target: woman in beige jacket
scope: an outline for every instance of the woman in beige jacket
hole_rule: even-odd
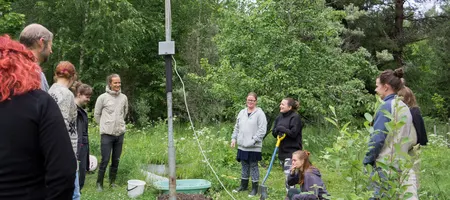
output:
[[[101,161],[98,174],[97,185],[97,191],[103,191],[103,180],[110,156],[112,161],[111,162],[109,174],[110,183],[111,187],[116,187],[115,183],[123,142],[125,130],[125,117],[128,111],[128,101],[127,96],[121,93],[121,81],[118,74],[113,74],[107,77],[107,81],[106,92],[98,97],[95,106],[94,116],[96,121],[100,126],[101,142]]]

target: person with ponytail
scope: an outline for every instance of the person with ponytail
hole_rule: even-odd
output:
[[[410,88],[405,86],[397,93],[399,97],[400,96],[403,97],[403,101],[409,108],[412,115],[413,123],[417,136],[417,143],[423,146],[427,145],[428,141],[428,139],[424,123],[423,117],[422,117],[420,109],[417,103],[416,98],[413,92]]]
[[[308,200],[325,199],[324,196],[328,196],[328,191],[327,193],[326,187],[321,177],[321,173],[317,168],[312,165],[309,158],[310,152],[303,150],[297,150],[292,155],[292,165],[288,176],[287,183],[290,186],[300,185],[300,190],[296,188],[290,188],[287,195],[286,200]]]
[[[73,64],[67,61],[61,61],[57,66],[55,70],[54,78],[55,82],[50,88],[48,92],[53,98],[55,100],[59,107],[65,122],[67,130],[65,132],[69,135],[72,145],[73,152],[75,156],[77,156],[78,136],[76,124],[77,116],[77,105],[76,107],[74,96],[70,89],[76,80],[77,78],[76,72],[75,68]],[[77,177],[74,183],[75,185],[74,193],[73,199],[76,200],[80,199],[78,172],[77,170],[76,175]],[[77,164],[77,168],[78,170],[78,162]]]
[[[396,100],[396,93],[404,87],[403,76],[403,68],[399,68],[394,71],[389,69],[382,72],[376,80],[376,92],[384,102],[376,112],[373,126],[373,130],[368,145],[369,148],[363,161],[363,165],[372,165],[374,170],[372,176],[377,173],[380,178],[379,182],[383,183],[386,179],[386,172],[381,168],[377,166],[377,162],[385,163],[391,156],[396,154],[395,152],[394,144],[401,143],[401,151],[407,154],[413,149],[413,147],[417,142],[417,135],[411,131],[413,126],[411,113],[406,104],[400,100]],[[404,120],[405,124],[396,130],[396,134],[389,134],[386,124],[392,120],[387,116],[385,116],[384,112],[390,112],[396,121]],[[380,197],[384,194],[380,194],[381,187],[377,182],[373,182],[374,196],[372,199],[382,198]],[[402,138],[409,138],[408,142],[402,143]]]
[[[41,69],[35,61],[33,53],[20,43],[11,39],[8,35],[0,36],[0,148],[0,200],[34,200],[38,199],[55,200],[67,200],[72,199],[76,168],[76,160],[65,125],[63,117],[56,103],[48,93],[41,89]]]
[[[302,123],[300,117],[297,113],[299,106],[299,102],[294,100],[293,98],[284,98],[280,104],[280,114],[275,120],[274,125],[272,131],[272,135],[276,138],[278,136],[282,137],[283,135],[287,135],[280,144],[278,153],[278,157],[282,165],[285,174],[287,178],[291,164],[292,153],[298,150],[302,150]],[[286,185],[286,190],[290,189],[288,185]]]
[[[92,88],[88,85],[80,82],[76,82],[73,87],[73,89],[75,96],[75,102],[77,106],[77,120],[78,146],[77,151],[78,161],[80,162],[79,167],[79,178],[80,192],[84,186],[86,173],[89,169],[89,148],[88,125],[88,115],[84,108],[90,100],[92,93]]]

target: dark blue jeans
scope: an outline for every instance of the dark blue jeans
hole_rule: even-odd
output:
[[[384,195],[382,194],[380,194],[381,187],[383,187],[383,184],[384,186],[387,179],[387,178],[385,174],[381,168],[379,167],[374,167],[372,172],[371,173],[370,178],[372,179],[373,175],[374,177],[375,173],[377,173],[379,178],[379,181],[375,181],[371,183],[371,189],[375,190],[374,191],[374,197],[370,198],[370,200],[375,200],[373,199],[382,198],[380,197]]]

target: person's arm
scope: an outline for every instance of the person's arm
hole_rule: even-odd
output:
[[[240,116],[242,111],[241,110],[238,114],[237,119],[236,117],[236,121],[233,132],[231,137],[232,141],[232,147],[234,147],[234,143],[236,142],[237,136],[239,132],[239,124]]]
[[[302,123],[299,115],[295,115],[291,118],[290,122],[290,126],[288,130],[287,128],[285,132],[287,135],[287,136],[293,138],[297,138],[298,135],[301,131],[302,127]]]
[[[76,160],[63,118],[58,106],[54,100],[49,96],[45,96],[39,99],[38,109],[40,114],[39,129],[39,141],[40,149],[44,158],[46,193],[46,200],[72,199],[73,194],[76,169]]]
[[[299,184],[300,178],[299,172],[297,171],[293,173],[289,173],[288,177],[287,178],[287,183],[289,186],[293,186],[297,184]]]
[[[77,119],[76,125],[77,127],[78,140],[77,153],[76,152],[77,158],[80,158],[79,155],[82,144],[83,132],[84,131],[83,126],[84,122],[83,121],[83,117],[80,113],[77,113]],[[78,109],[81,109],[77,107],[77,112],[78,112]]]
[[[314,172],[312,171],[308,171],[305,173],[303,187],[301,188],[305,191],[300,191],[303,193],[296,195],[295,195],[293,199],[300,200],[314,200],[318,199],[321,193],[325,193],[324,188],[320,188],[324,186],[323,179],[322,181],[321,177],[313,173],[318,173],[320,174],[317,169],[308,169],[311,170],[315,170]]]
[[[413,122],[413,124],[416,130],[418,138],[418,143],[421,145],[427,145],[428,140],[426,131],[423,118],[422,117],[420,110],[417,106],[416,108],[412,108],[411,111]]]
[[[128,101],[127,97],[125,95],[125,99],[124,112],[124,118],[126,118],[126,114],[127,115],[129,110]]]
[[[257,121],[258,128],[257,132],[253,139],[256,141],[254,142],[262,142],[263,139],[266,133],[267,127],[267,121],[266,117],[264,113],[261,108],[260,113],[259,111]]]
[[[272,134],[274,138],[277,138],[278,134],[276,127],[278,126],[278,122],[280,117],[279,115],[275,120],[274,125],[272,130]]]
[[[369,146],[369,149],[363,161],[364,166],[365,165],[369,164],[373,166],[374,165],[376,160],[380,153],[383,146],[384,146],[385,140],[387,136],[387,129],[385,123],[389,122],[391,120],[390,119],[386,117],[382,110],[385,110],[391,113],[391,109],[389,104],[384,104],[381,108],[376,114],[373,127],[374,129],[374,133],[372,133],[368,146]]]
[[[100,120],[103,108],[103,95],[101,95],[97,98],[94,110],[94,118],[97,124],[100,124]]]

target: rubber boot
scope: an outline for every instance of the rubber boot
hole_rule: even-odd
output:
[[[257,183],[259,182],[252,182],[252,190],[248,196],[251,197],[255,196],[256,194],[257,196],[259,184]]]
[[[100,170],[98,171],[97,186],[97,191],[99,192],[103,191],[103,183],[105,172],[104,170]]]
[[[236,192],[246,191],[248,189],[248,185],[249,181],[248,179],[241,179],[241,183],[240,187],[237,187],[239,188],[233,190],[233,192],[238,193]]]
[[[110,168],[109,177],[110,182],[110,186],[113,188],[117,187],[117,185],[115,183],[117,173],[117,169]]]

